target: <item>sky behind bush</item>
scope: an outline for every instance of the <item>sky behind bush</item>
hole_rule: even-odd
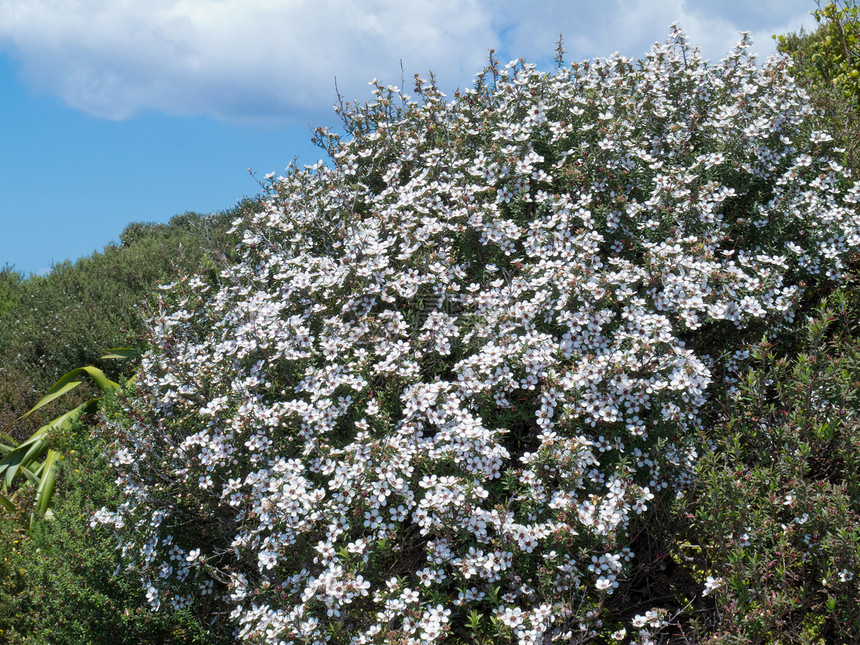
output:
[[[172,215],[190,210],[206,212],[228,208],[259,189],[248,169],[259,178],[269,172],[281,172],[295,156],[300,164],[313,163],[324,154],[310,144],[310,126],[337,126],[335,84],[345,99],[369,100],[368,82],[374,78],[411,90],[412,75],[433,71],[446,92],[470,85],[493,47],[502,62],[522,56],[548,70],[559,34],[563,34],[568,61],[608,55],[616,51],[636,58],[667,37],[669,23],[679,22],[708,59],[718,60],[735,44],[741,31],[751,31],[755,50],[763,59],[775,50],[770,35],[814,27],[812,0],[610,0],[553,0],[529,2],[508,0],[114,0],[2,0],[0,10],[0,266],[7,263],[25,273],[46,271],[53,263],[86,255],[117,239],[125,225],[133,221],[167,221]]]

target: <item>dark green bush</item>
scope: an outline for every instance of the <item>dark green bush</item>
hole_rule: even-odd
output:
[[[7,265],[0,272],[0,318],[9,319],[19,306],[20,298],[21,286],[24,280],[23,276],[16,271],[11,267]],[[3,346],[2,342],[4,337],[5,330],[0,330],[0,346]]]
[[[698,637],[708,634],[712,642],[807,643],[860,643],[860,419],[858,415],[858,388],[860,384],[860,294],[854,289],[834,292],[797,331],[796,348],[760,343],[753,355],[754,362],[726,408],[723,421],[703,435],[701,456],[694,491],[678,502],[682,531],[676,537],[675,556],[702,577],[711,576],[710,608],[699,615]]]
[[[819,26],[813,31],[792,33],[776,36],[779,51],[790,54],[795,62],[795,75],[800,85],[806,89],[823,125],[836,136],[846,151],[845,156],[847,162],[854,168],[860,167],[860,73],[860,9],[855,0],[836,0],[822,5],[817,1],[818,9],[812,12]]]
[[[122,233],[120,245],[109,245],[101,252],[73,263],[68,261],[55,265],[49,275],[32,277],[20,284],[15,318],[2,320],[9,329],[5,332],[6,342],[0,348],[5,357],[18,364],[36,368],[34,386],[45,390],[61,374],[81,365],[97,364],[100,349],[126,344],[140,333],[139,314],[156,285],[185,272],[196,273],[217,267],[211,256],[220,257],[230,253],[232,243],[226,231],[235,215],[246,205],[211,217],[190,213],[174,217],[169,224],[132,224]]]

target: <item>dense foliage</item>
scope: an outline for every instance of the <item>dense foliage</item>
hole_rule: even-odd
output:
[[[678,29],[640,63],[616,56],[540,72],[520,60],[502,68],[493,60],[474,86],[447,101],[434,82],[416,78],[417,101],[377,83],[375,102],[343,110],[349,141],[320,130],[335,166],[318,165],[273,181],[264,209],[235,221],[243,237],[240,261],[213,278],[182,278],[162,287],[165,298],[150,322],[137,391],[107,428],[117,439],[111,455],[126,501],[97,512],[93,526],[113,526],[120,535],[123,563],[139,576],[153,609],[206,611],[246,642],[294,642],[591,641],[601,636],[647,642],[658,635],[713,628],[697,612],[718,596],[750,610],[756,598],[727,596],[740,574],[711,555],[689,565],[671,603],[647,595],[630,604],[639,572],[655,569],[667,555],[647,546],[678,527],[676,509],[689,496],[715,506],[696,469],[703,458],[718,480],[726,451],[719,431],[724,400],[759,395],[744,375],[757,343],[789,331],[804,298],[848,280],[860,237],[859,186],[836,160],[831,136],[811,123],[812,109],[789,75],[790,61],[778,57],[759,69],[748,56],[745,40],[720,63],[708,67]],[[832,583],[851,581],[857,561],[813,531],[806,543],[817,563]],[[731,517],[700,516],[699,548],[710,548]],[[799,518],[816,498],[792,493],[784,512]],[[797,419],[829,408],[830,394],[813,387],[817,405],[797,409]],[[757,518],[749,518],[748,539],[765,549],[776,547],[758,534]]]
[[[679,534],[674,537],[674,550],[681,560],[692,562],[721,584],[710,594],[716,610],[710,630],[702,630],[717,642],[854,643],[860,641],[860,462],[860,424],[857,419],[860,378],[860,310],[857,290],[833,292],[798,328],[796,335],[779,343],[763,342],[753,347],[751,369],[744,374],[720,422],[705,431],[701,445],[708,445],[697,466],[695,487],[678,504]]]

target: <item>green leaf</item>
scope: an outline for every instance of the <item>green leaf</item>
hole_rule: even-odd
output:
[[[119,384],[107,378],[104,372],[92,366],[84,366],[86,367],[77,368],[68,373],[66,376],[83,373],[87,373],[104,393],[119,391]]]
[[[57,451],[49,450],[45,460],[42,466],[42,472],[39,485],[37,489],[36,502],[37,506],[36,511],[39,516],[44,517],[50,504],[56,484],[56,465],[60,455]]]
[[[39,409],[51,402],[61,397],[65,394],[79,386],[84,381],[63,382],[62,378],[50,389],[48,393],[39,400],[36,405],[23,415],[14,421],[20,421],[28,417]]]
[[[105,359],[133,359],[139,357],[141,353],[137,350],[132,348],[111,348],[106,350],[107,353],[100,358]]]
[[[15,504],[11,500],[11,499],[0,493],[0,506],[4,507],[7,511],[11,513],[15,512],[16,508]]]
[[[62,376],[38,402],[34,407],[15,421],[21,420],[80,385],[84,381],[76,380],[80,375],[84,374],[90,377],[103,392],[115,392],[120,388],[119,384],[107,378],[104,372],[92,366],[84,366],[86,367],[76,368]]]
[[[35,472],[30,469],[26,467],[20,467],[20,470],[31,483],[38,487],[40,483],[39,471],[41,471],[44,464],[44,462],[36,468]]]

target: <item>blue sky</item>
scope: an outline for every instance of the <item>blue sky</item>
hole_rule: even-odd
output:
[[[639,57],[656,41],[666,39],[669,23],[678,22],[708,59],[721,59],[745,30],[753,33],[754,49],[763,58],[774,51],[771,34],[813,27],[814,0],[544,0],[253,0],[0,0],[0,267],[8,263],[24,274],[47,271],[53,263],[88,255],[115,240],[129,222],[166,222],[171,216],[188,211],[207,213],[228,208],[259,190],[248,169],[260,176],[282,171],[295,156],[301,164],[312,164],[324,154],[310,143],[310,125],[337,127],[335,83],[345,98],[368,100],[370,79],[400,86],[402,63],[407,90],[413,74],[434,71],[443,89],[469,86],[493,47],[502,61],[520,57],[547,66],[560,32],[571,61],[619,52]]]

